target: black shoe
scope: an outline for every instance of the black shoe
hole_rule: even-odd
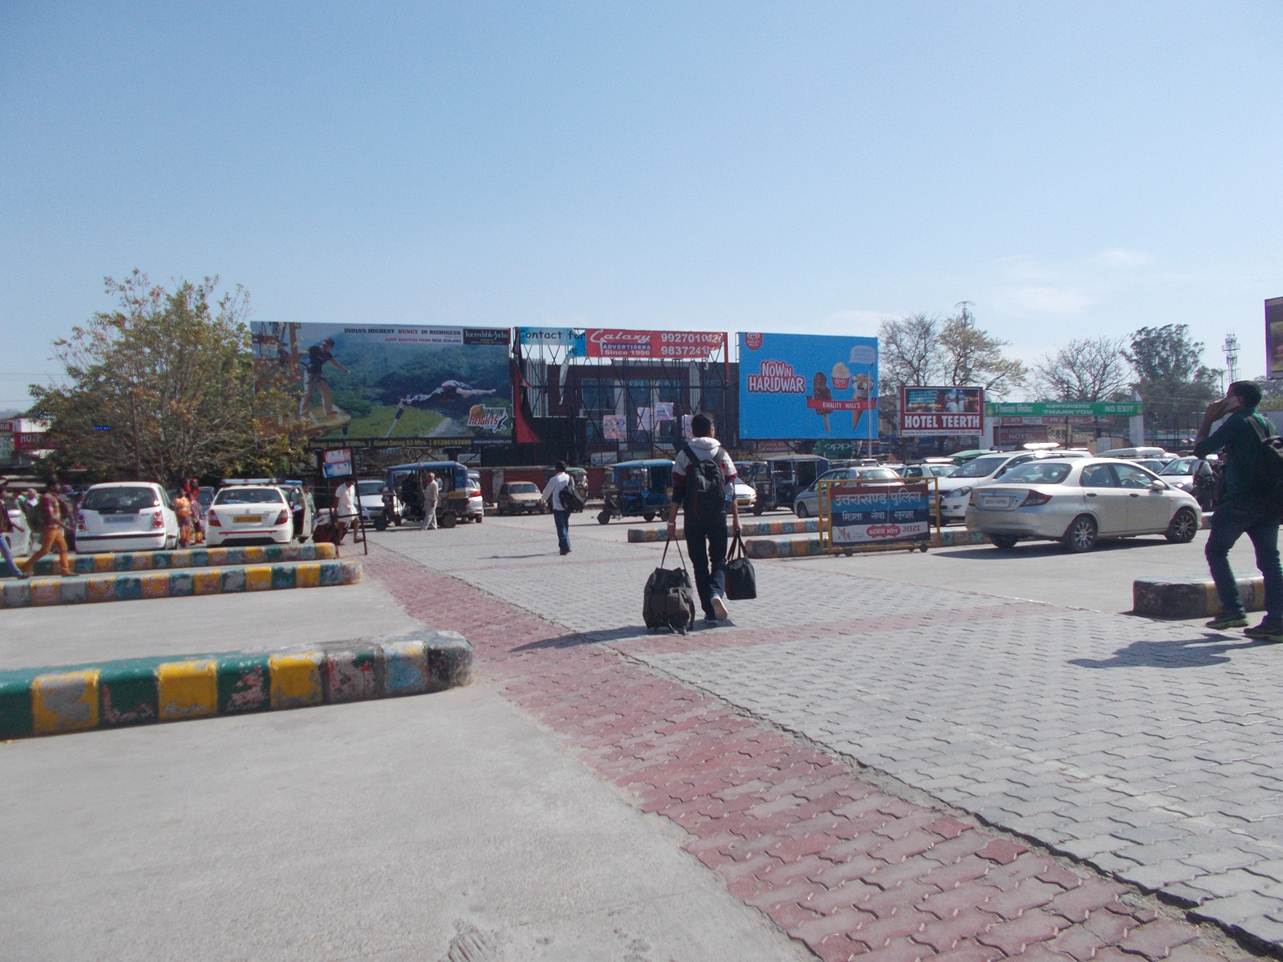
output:
[[[1222,612],[1205,624],[1205,627],[1215,630],[1224,630],[1229,628],[1244,627],[1247,625],[1246,615]]]
[[[566,555],[570,553],[570,548],[562,548],[559,552],[562,556]]]
[[[1243,633],[1248,638],[1273,642],[1283,642],[1283,622],[1264,620],[1257,626],[1246,628]]]

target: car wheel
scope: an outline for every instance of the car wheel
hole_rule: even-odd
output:
[[[604,510],[598,514],[597,519],[600,525],[604,525],[608,524],[610,519],[610,515],[608,511]]]
[[[800,519],[806,519],[809,515],[808,508],[804,502],[798,502],[794,507],[794,514]]]
[[[1097,542],[1098,529],[1095,520],[1088,515],[1080,515],[1071,522],[1061,539],[1062,545],[1068,550],[1075,553],[1085,552],[1094,548]]]
[[[484,521],[484,516],[482,515],[478,515],[475,520],[476,520],[476,523],[480,524]]]
[[[752,511],[755,516],[759,516],[763,513],[764,509],[763,504],[759,502],[754,504]]]
[[[1017,540],[1017,536],[1000,534],[989,535],[989,539],[995,547],[1004,550],[1009,550],[1015,547]]]
[[[1164,535],[1169,542],[1181,544],[1187,543],[1193,540],[1198,530],[1198,521],[1193,511],[1188,508],[1181,508],[1174,515]]]
[[[455,527],[458,521],[457,516],[452,512],[444,512],[439,519],[439,524],[441,528],[449,529]]]
[[[642,514],[644,521],[649,522],[653,521],[656,515],[652,512],[646,512]]]

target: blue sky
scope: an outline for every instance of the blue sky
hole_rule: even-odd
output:
[[[1122,335],[1143,325],[1187,322],[1216,367],[1226,332],[1239,335],[1243,375],[1264,373],[1262,299],[1283,294],[1283,2],[1235,2],[557,3],[49,3],[8,0],[0,18],[0,408],[20,405],[32,372],[54,371],[47,342],[110,304],[100,280],[139,267],[159,281],[216,274],[251,291],[256,319],[605,326],[875,334],[879,319],[919,311],[944,315],[968,299],[980,323],[1027,362],[1077,336]]]

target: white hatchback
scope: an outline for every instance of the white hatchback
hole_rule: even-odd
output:
[[[159,484],[145,482],[98,483],[90,487],[81,499],[77,511],[75,546],[78,553],[96,553],[171,549],[177,546],[179,535],[178,521],[168,494]]]
[[[293,512],[285,494],[279,487],[271,485],[239,485],[224,487],[217,491],[207,511],[205,541],[207,546],[274,544],[289,544],[294,538]]]

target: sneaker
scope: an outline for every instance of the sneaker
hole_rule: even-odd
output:
[[[1231,614],[1222,612],[1210,621],[1205,624],[1205,627],[1215,630],[1222,630],[1230,628],[1243,627],[1247,626],[1247,620],[1244,614]]]
[[[1283,642],[1283,622],[1264,620],[1258,626],[1245,628],[1244,635],[1249,638],[1274,642]]]
[[[726,620],[728,617],[728,611],[724,596],[721,594],[714,594],[711,598],[711,606],[717,620]]]

